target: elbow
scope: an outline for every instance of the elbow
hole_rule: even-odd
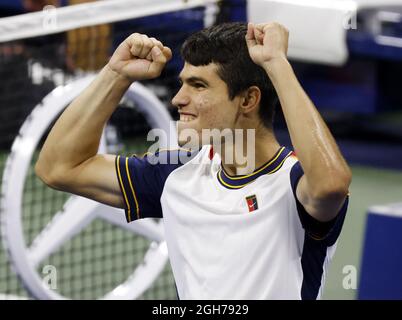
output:
[[[338,172],[334,174],[321,183],[316,189],[315,187],[314,198],[317,199],[344,199],[349,193],[349,188],[352,181],[352,175],[351,170],[348,168],[342,172]]]
[[[348,167],[347,166],[343,172],[339,174],[340,179],[340,183],[338,187],[338,191],[344,196],[346,196],[349,194],[349,190],[352,180],[352,172],[350,168]]]
[[[62,176],[59,174],[57,174],[57,171],[54,165],[50,165],[50,162],[44,161],[43,159],[39,158],[35,165],[34,169],[35,171],[36,176],[48,186],[54,189],[60,189],[62,184]]]
[[[53,182],[51,178],[51,173],[50,175],[51,170],[49,170],[44,162],[44,161],[39,158],[37,162],[36,161],[34,169],[37,177],[48,186],[52,186]]]

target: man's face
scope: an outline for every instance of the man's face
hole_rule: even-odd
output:
[[[201,141],[202,133],[202,129],[215,129],[222,130],[228,128],[233,129],[235,127],[240,105],[240,98],[236,96],[233,100],[229,100],[228,88],[226,84],[217,74],[217,65],[213,63],[205,66],[194,66],[186,62],[179,76],[182,86],[173,99],[172,104],[176,106],[180,114],[180,119],[178,123],[179,146],[187,142],[189,129],[196,133],[202,144],[209,144],[211,141]]]

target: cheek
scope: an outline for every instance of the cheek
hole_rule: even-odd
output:
[[[199,100],[198,104],[198,108],[200,117],[201,124],[205,127],[212,128],[222,128],[226,127],[227,122],[229,114],[228,106],[223,101],[217,100],[212,99],[208,97],[204,97]]]
[[[210,111],[213,107],[215,103],[214,102],[212,98],[207,95],[200,95],[196,101],[197,109],[198,107],[199,112],[204,113],[206,113]]]

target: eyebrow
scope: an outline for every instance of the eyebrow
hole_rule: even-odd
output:
[[[192,84],[191,83],[201,82],[207,86],[209,85],[208,81],[203,78],[199,77],[193,76],[186,78],[183,79],[181,76],[178,76],[179,81],[188,83]]]

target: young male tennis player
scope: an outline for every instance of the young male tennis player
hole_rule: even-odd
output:
[[[163,218],[168,249],[179,297],[183,299],[316,299],[320,297],[329,262],[333,255],[346,213],[351,172],[327,126],[299,83],[287,59],[288,31],[277,23],[252,24],[228,23],[209,28],[191,35],[182,46],[182,54],[185,64],[180,74],[181,88],[172,101],[181,115],[178,123],[179,143],[186,143],[186,131],[196,132],[201,142],[200,150],[189,152],[184,150],[164,151],[141,158],[110,155],[96,155],[102,130],[127,89],[134,81],[158,77],[171,56],[171,50],[156,39],[135,32],[121,43],[108,63],[93,82],[63,113],[48,136],[36,165],[36,172],[49,186],[125,209],[127,221],[150,217]],[[235,141],[203,139],[202,132],[208,130],[255,130],[254,140],[242,140],[243,147],[253,143],[252,155],[237,151]],[[295,153],[280,145],[274,135],[272,120],[278,98],[287,124]],[[181,161],[163,163],[154,160],[162,153],[170,160],[182,154]],[[241,163],[244,156],[255,163]]]

